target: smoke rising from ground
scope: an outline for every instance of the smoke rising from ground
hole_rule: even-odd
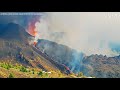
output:
[[[109,56],[114,56],[119,54],[115,51],[114,52],[110,49],[117,43],[119,43],[120,39],[120,34],[119,36],[120,30],[120,13],[101,12],[90,12],[92,13],[86,12],[45,12],[46,16],[42,18],[40,18],[40,22],[37,22],[35,26],[36,26],[36,30],[40,33],[39,34],[38,38],[48,39],[49,40],[66,45],[72,48],[85,53],[88,55],[93,54],[101,54]],[[54,37],[51,33],[56,33],[54,32],[60,33],[62,32],[61,36],[57,37],[58,36]],[[114,42],[113,46],[109,45]]]
[[[120,52],[120,42],[119,44],[120,38],[120,34],[119,36],[120,30],[120,14],[119,12],[115,13],[117,12],[41,12],[41,15],[20,15],[22,16],[16,15],[10,16],[4,15],[6,16],[0,16],[0,24],[4,24],[12,22],[17,23],[24,27],[26,30],[26,31],[30,30],[28,27],[31,26],[30,29],[39,32],[36,34],[35,41],[36,41],[39,39],[45,39],[69,46],[70,47],[77,50],[78,51],[86,53],[87,55],[94,54],[101,54],[109,56],[114,56],[119,54]],[[31,31],[29,31],[32,33],[35,33]]]

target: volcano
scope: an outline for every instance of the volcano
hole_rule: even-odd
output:
[[[28,40],[35,37],[33,36],[26,32],[26,31],[23,27],[18,24],[13,23],[9,23],[4,25],[1,24],[0,27],[0,62],[9,62],[13,64],[16,64],[17,63],[22,65],[26,67],[37,68],[41,69],[45,71],[59,71],[64,73],[64,69],[65,70],[63,66],[55,63],[52,61],[48,60],[38,53],[40,51],[38,50],[37,50],[38,52],[36,52],[32,47],[34,46],[30,45],[29,44]],[[35,45],[37,44],[35,43],[34,43]]]
[[[43,39],[39,39],[37,43],[35,42],[34,41],[33,45],[29,44],[29,40],[33,40],[35,37],[27,32],[26,31],[23,27],[18,24],[13,23],[9,23],[7,24],[0,24],[0,77],[2,77],[4,69],[1,69],[1,62],[5,62],[4,63],[8,62],[13,64],[19,64],[29,68],[35,68],[40,69],[47,72],[49,71],[56,72],[55,75],[58,73],[58,76],[54,76],[57,77],[61,77],[61,72],[63,76],[64,75],[70,75],[75,73],[76,74],[80,72],[82,72],[87,76],[94,76],[100,78],[108,78],[106,77],[113,78],[119,78],[120,76],[120,56],[110,57],[105,56],[101,55],[94,55],[86,56],[84,53],[80,52],[75,51],[77,50],[72,49],[67,46],[59,44],[55,42]],[[20,73],[19,72],[18,76],[21,77]],[[6,74],[10,71],[8,70]],[[38,74],[41,75],[41,72]],[[24,72],[24,67],[23,69]],[[32,72],[34,71],[33,69]],[[67,77],[69,76],[64,76]]]
[[[83,72],[85,74],[83,75],[89,76],[93,76],[99,78],[119,78],[120,76],[120,56],[109,57],[102,55],[96,55],[98,54],[94,55],[86,56],[85,54],[81,52],[77,52],[76,50],[72,49],[67,46],[59,44],[55,42],[54,42],[47,40],[42,39],[38,40],[38,42],[36,46],[50,57],[54,60],[60,63],[65,65],[70,68],[71,71],[75,73]]]
[[[5,25],[0,26],[3,28],[0,28],[0,38],[6,40],[16,40],[21,42],[25,42],[23,43],[27,42],[29,37],[31,37],[31,35],[27,33],[23,27],[17,24],[13,23],[9,23]]]

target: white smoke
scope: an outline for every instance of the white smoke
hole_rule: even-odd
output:
[[[120,30],[120,13],[104,12],[45,12],[46,16],[42,18],[40,18],[40,22],[37,22],[36,25],[36,30],[39,32],[37,38],[47,39],[59,43],[66,45],[72,48],[85,53],[88,55],[93,54],[101,54],[109,56],[114,56],[119,54],[116,53],[111,51],[111,48],[109,47],[109,43],[113,42],[118,43],[120,40],[120,34],[119,36]],[[63,32],[65,33],[63,37],[59,37],[59,41],[50,34],[52,32]]]
[[[40,22],[36,22],[35,26],[35,28],[36,26],[35,31],[37,31],[37,34],[35,38],[36,40],[39,39],[48,39],[49,36],[48,23],[47,19],[43,16],[42,16],[39,21]]]

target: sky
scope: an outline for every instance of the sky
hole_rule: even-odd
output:
[[[118,12],[43,12],[45,13],[41,16],[36,18],[38,19],[35,22],[34,20],[35,16],[0,16],[0,23],[7,23],[12,21],[13,22],[18,23],[24,26],[25,28],[29,26],[29,23],[34,22],[35,29],[38,33],[36,36],[36,40],[39,39],[47,39],[61,44],[66,45],[78,51],[83,52],[88,55],[95,54],[101,54],[109,56],[114,56],[119,55],[120,51],[120,34],[119,36],[120,30],[120,13]],[[55,33],[54,32],[63,33],[65,34],[60,37],[55,36],[55,37],[50,33]]]
[[[87,55],[94,54],[101,54],[109,56],[112,56],[119,55],[119,53],[115,51],[118,50],[113,48],[113,47],[117,46],[118,49],[120,46],[120,42],[119,44],[120,38],[120,34],[119,36],[120,30],[120,13],[116,12],[47,12],[47,21],[49,25],[49,30],[47,31],[64,32],[67,34],[57,43],[61,43],[66,45],[79,51],[81,51],[87,54]]]

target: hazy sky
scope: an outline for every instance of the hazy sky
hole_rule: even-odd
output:
[[[47,12],[47,17],[46,19],[48,27],[49,25],[49,29],[48,31],[62,32],[66,32],[66,34],[64,37],[64,39],[60,39],[62,40],[58,42],[69,46],[71,46],[69,47],[79,50],[77,51],[82,51],[88,54],[102,54],[110,56],[113,55],[118,55],[114,52],[111,52],[111,48],[110,44],[113,43],[112,45],[120,45],[119,40],[120,42],[120,13],[114,12]],[[38,25],[39,27],[39,24]]]
[[[36,37],[39,38],[44,38],[50,40],[66,45],[79,51],[81,51],[89,55],[90,54],[101,54],[111,56],[118,55],[118,53],[120,49],[120,13],[118,12],[44,12],[43,16],[40,17],[40,22],[36,22],[35,25],[36,28],[35,29],[39,32],[39,36]],[[0,23],[13,22],[15,22],[24,26],[25,27],[27,27],[28,23],[32,22],[34,20],[35,16],[0,16]],[[53,38],[54,37],[49,35],[50,32],[65,32],[64,37],[58,37],[60,40],[56,39],[57,37]],[[115,52],[116,50],[117,52],[117,53]],[[114,52],[112,51],[115,50]]]

